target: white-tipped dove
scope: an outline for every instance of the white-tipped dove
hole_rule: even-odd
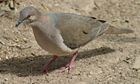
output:
[[[70,13],[45,13],[47,14],[42,13],[35,8],[31,6],[27,7],[26,7],[20,11],[20,16],[16,25],[17,26],[22,23],[25,22],[26,22],[31,25],[35,38],[37,42],[40,46],[43,49],[53,54],[54,55],[52,59],[45,65],[43,70],[44,72],[48,72],[49,67],[52,62],[59,56],[73,55],[72,56],[72,58],[70,62],[66,65],[64,70],[66,70],[70,71],[74,66],[76,57],[77,57],[78,49],[82,46],[86,44],[104,33],[114,33],[118,34],[125,33],[131,33],[132,31],[133,30],[125,29],[118,29],[111,26],[105,21],[103,20],[97,20],[96,18],[88,16],[84,16]]]

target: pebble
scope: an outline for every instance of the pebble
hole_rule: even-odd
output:
[[[137,70],[140,69],[140,56],[138,56],[135,58],[135,62],[133,64],[132,68]]]
[[[4,58],[9,59],[9,57],[7,56]]]
[[[93,71],[89,71],[91,72],[88,74],[93,75]]]
[[[8,81],[8,78],[4,78],[4,81]]]

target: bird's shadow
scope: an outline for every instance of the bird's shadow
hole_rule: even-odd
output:
[[[13,58],[0,61],[0,73],[3,74],[7,74],[9,73],[14,74],[18,76],[24,77],[27,76],[31,76],[29,75],[34,76],[43,74],[41,72],[41,70],[42,68],[45,63],[49,61],[48,60],[52,57],[51,56],[45,55],[38,55],[40,56],[23,57],[19,58],[13,57]],[[84,59],[100,55],[110,53],[115,51],[115,50],[108,47],[102,47],[100,48],[91,50],[87,51],[86,51],[79,53],[77,60],[83,59],[84,57]],[[50,72],[55,70],[61,67],[67,63],[70,59],[72,57],[68,56],[63,56],[65,57],[61,57],[53,63],[51,68],[50,71]]]

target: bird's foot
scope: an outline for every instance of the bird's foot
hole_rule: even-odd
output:
[[[52,59],[50,59],[48,63],[44,65],[42,72],[42,73],[46,73],[47,74],[49,70],[50,65],[59,57],[55,55],[54,55]]]
[[[41,71],[42,73],[47,74],[49,69],[49,63],[48,63],[44,65],[42,70]]]
[[[62,73],[66,71],[67,71],[69,74],[71,70],[72,71],[75,67],[75,62],[71,62],[73,63],[69,63],[64,66],[66,67],[62,67],[60,72]]]
[[[72,58],[70,62],[64,67],[61,68],[61,72],[69,71],[68,72],[69,74],[71,70],[75,68],[75,60],[78,54],[78,51],[76,51],[72,56]]]

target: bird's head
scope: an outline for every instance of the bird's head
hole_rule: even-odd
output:
[[[22,23],[29,24],[35,21],[40,14],[41,14],[37,9],[32,6],[27,6],[29,7],[26,7],[20,11],[20,15],[18,20],[16,24],[16,28],[17,27]]]

